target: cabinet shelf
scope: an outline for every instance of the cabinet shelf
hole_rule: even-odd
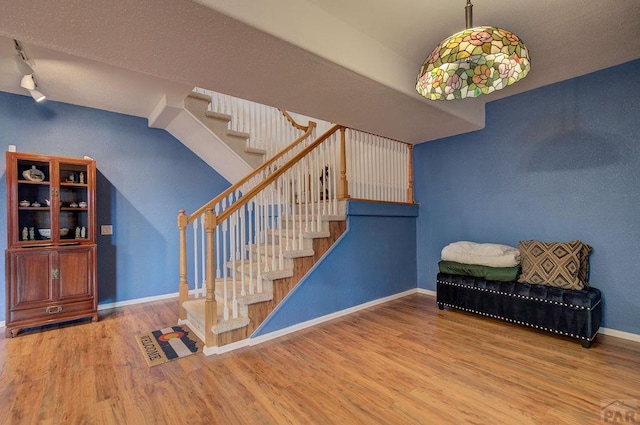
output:
[[[34,185],[50,185],[50,182],[48,181],[37,181],[23,180],[19,180],[18,182],[19,184]]]
[[[89,186],[87,184],[77,183],[65,182],[61,182],[60,185],[62,187],[85,187],[85,188]]]
[[[83,318],[97,319],[96,215],[95,205],[96,171],[95,161],[82,159],[13,152],[6,152],[7,211],[8,237],[6,255],[6,336],[15,336],[21,329]],[[19,206],[21,201],[41,204],[41,206]],[[41,181],[28,180],[22,176],[39,178],[44,177]],[[80,202],[84,207],[71,207]],[[57,229],[68,229],[62,233]]]

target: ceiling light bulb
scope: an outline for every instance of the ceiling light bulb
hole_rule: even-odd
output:
[[[35,84],[32,73],[24,76],[23,75],[20,85],[24,88],[28,90],[34,90],[35,88]]]
[[[46,101],[46,96],[44,94],[37,90],[30,90],[30,93],[33,98],[36,102],[43,102],[45,99]]]

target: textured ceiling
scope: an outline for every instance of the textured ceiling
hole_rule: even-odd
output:
[[[532,72],[518,84],[484,97],[451,102],[433,102],[421,98],[414,92],[415,76],[423,59],[441,39],[464,27],[464,0],[259,0],[175,0],[168,2],[145,0],[59,0],[55,2],[0,0],[0,90],[26,94],[19,86],[20,77],[13,59],[13,39],[21,40],[35,70],[39,86],[51,99],[144,117],[148,117],[164,94],[182,96],[196,85],[416,144],[484,127],[484,103],[639,58],[640,55],[640,5],[637,0],[607,2],[562,0],[517,1],[479,0],[474,1],[474,23],[504,27],[521,36],[532,54]]]

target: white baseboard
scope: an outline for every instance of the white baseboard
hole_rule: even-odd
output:
[[[436,296],[436,292],[434,291],[421,288],[417,288],[417,293],[425,295],[429,295],[434,297]]]
[[[105,310],[120,307],[151,302],[156,301],[178,297],[180,293],[176,293],[166,294],[135,299],[123,301],[117,301],[112,303],[98,304],[98,310]]]
[[[640,342],[640,335],[608,328],[603,328],[601,327],[598,331],[598,333],[605,335],[616,337],[637,342]]]
[[[252,346],[260,344],[289,334],[318,324],[344,316],[367,308],[381,304],[416,293],[416,289],[412,289],[407,291],[375,300],[349,308],[323,316],[276,331],[267,334],[252,338],[250,336],[248,345]]]

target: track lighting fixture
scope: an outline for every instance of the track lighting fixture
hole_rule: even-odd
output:
[[[46,97],[42,92],[38,90],[38,86],[36,82],[34,70],[28,62],[28,59],[20,43],[16,40],[14,40],[16,55],[15,57],[17,69],[23,76],[20,83],[21,87],[29,91],[33,99],[37,102],[41,102],[47,99]]]

